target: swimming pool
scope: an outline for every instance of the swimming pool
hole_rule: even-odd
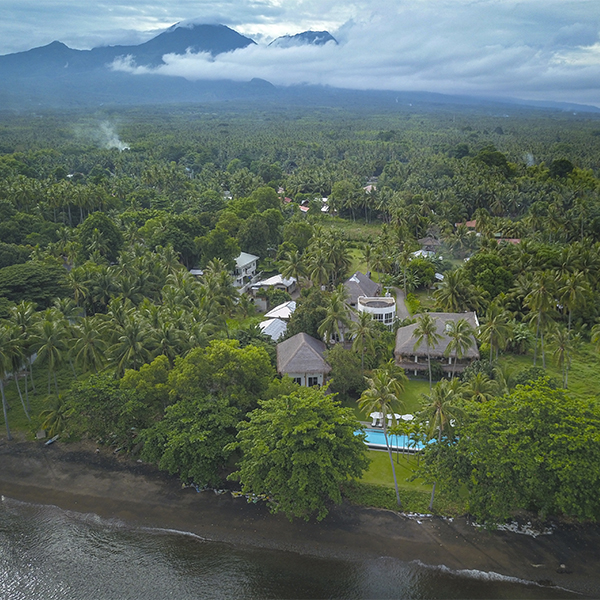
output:
[[[411,442],[407,435],[394,435],[388,434],[388,439],[390,446],[393,451],[407,451],[412,452],[424,449],[423,448],[423,444],[419,442]],[[369,448],[378,449],[387,449],[384,432],[382,430],[370,429],[365,429],[364,432],[366,435],[365,443]],[[360,433],[360,430],[355,433]]]

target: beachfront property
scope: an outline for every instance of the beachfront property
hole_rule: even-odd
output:
[[[475,338],[472,345],[461,358],[458,358],[454,366],[454,356],[446,356],[448,345],[451,341],[446,332],[447,322],[452,321],[456,322],[461,319],[465,319],[476,331],[480,325],[475,312],[455,313],[438,313],[430,312],[429,315],[435,320],[436,330],[439,340],[429,348],[429,356],[440,364],[444,373],[451,377],[453,372],[460,373],[472,362],[480,357]],[[416,323],[397,329],[394,354],[395,358],[395,364],[405,370],[407,374],[411,373],[416,376],[428,371],[428,348],[424,339],[415,349],[417,338],[414,333],[418,326]]]
[[[328,375],[331,371],[331,367],[324,358],[326,347],[325,343],[312,337],[305,333],[299,333],[277,344],[277,370],[280,376],[288,375],[298,384],[305,387],[322,386],[326,381]]]

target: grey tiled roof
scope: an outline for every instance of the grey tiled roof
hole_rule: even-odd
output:
[[[277,368],[279,373],[328,373],[332,370],[330,366],[322,356],[326,348],[324,343],[304,333],[300,333],[276,345],[277,347]]]
[[[354,305],[357,303],[358,297],[363,296],[372,297],[378,295],[381,290],[381,286],[359,271],[357,271],[344,283],[349,295],[348,303]]]

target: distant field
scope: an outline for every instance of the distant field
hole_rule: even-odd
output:
[[[325,220],[322,224],[325,229],[337,228],[342,230],[349,241],[357,241],[361,242],[375,239],[381,231],[382,223],[378,221],[367,223],[363,220],[359,220],[355,221],[343,219],[336,217]]]

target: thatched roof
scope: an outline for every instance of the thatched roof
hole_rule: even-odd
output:
[[[435,319],[436,325],[436,332],[440,339],[434,346],[430,347],[429,352],[431,357],[442,358],[451,339],[445,333],[447,321],[457,321],[464,318],[476,331],[479,323],[475,312],[457,313],[429,313],[429,315]],[[418,325],[415,323],[398,329],[396,335],[396,342],[394,354],[398,357],[401,356],[427,356],[427,348],[425,340],[415,349],[416,338],[414,332]],[[479,359],[479,352],[474,339],[473,346],[466,352],[463,358],[470,359]]]
[[[277,368],[279,373],[330,373],[331,367],[325,360],[323,356],[326,349],[325,343],[304,333],[300,333],[276,345],[277,347]]]

